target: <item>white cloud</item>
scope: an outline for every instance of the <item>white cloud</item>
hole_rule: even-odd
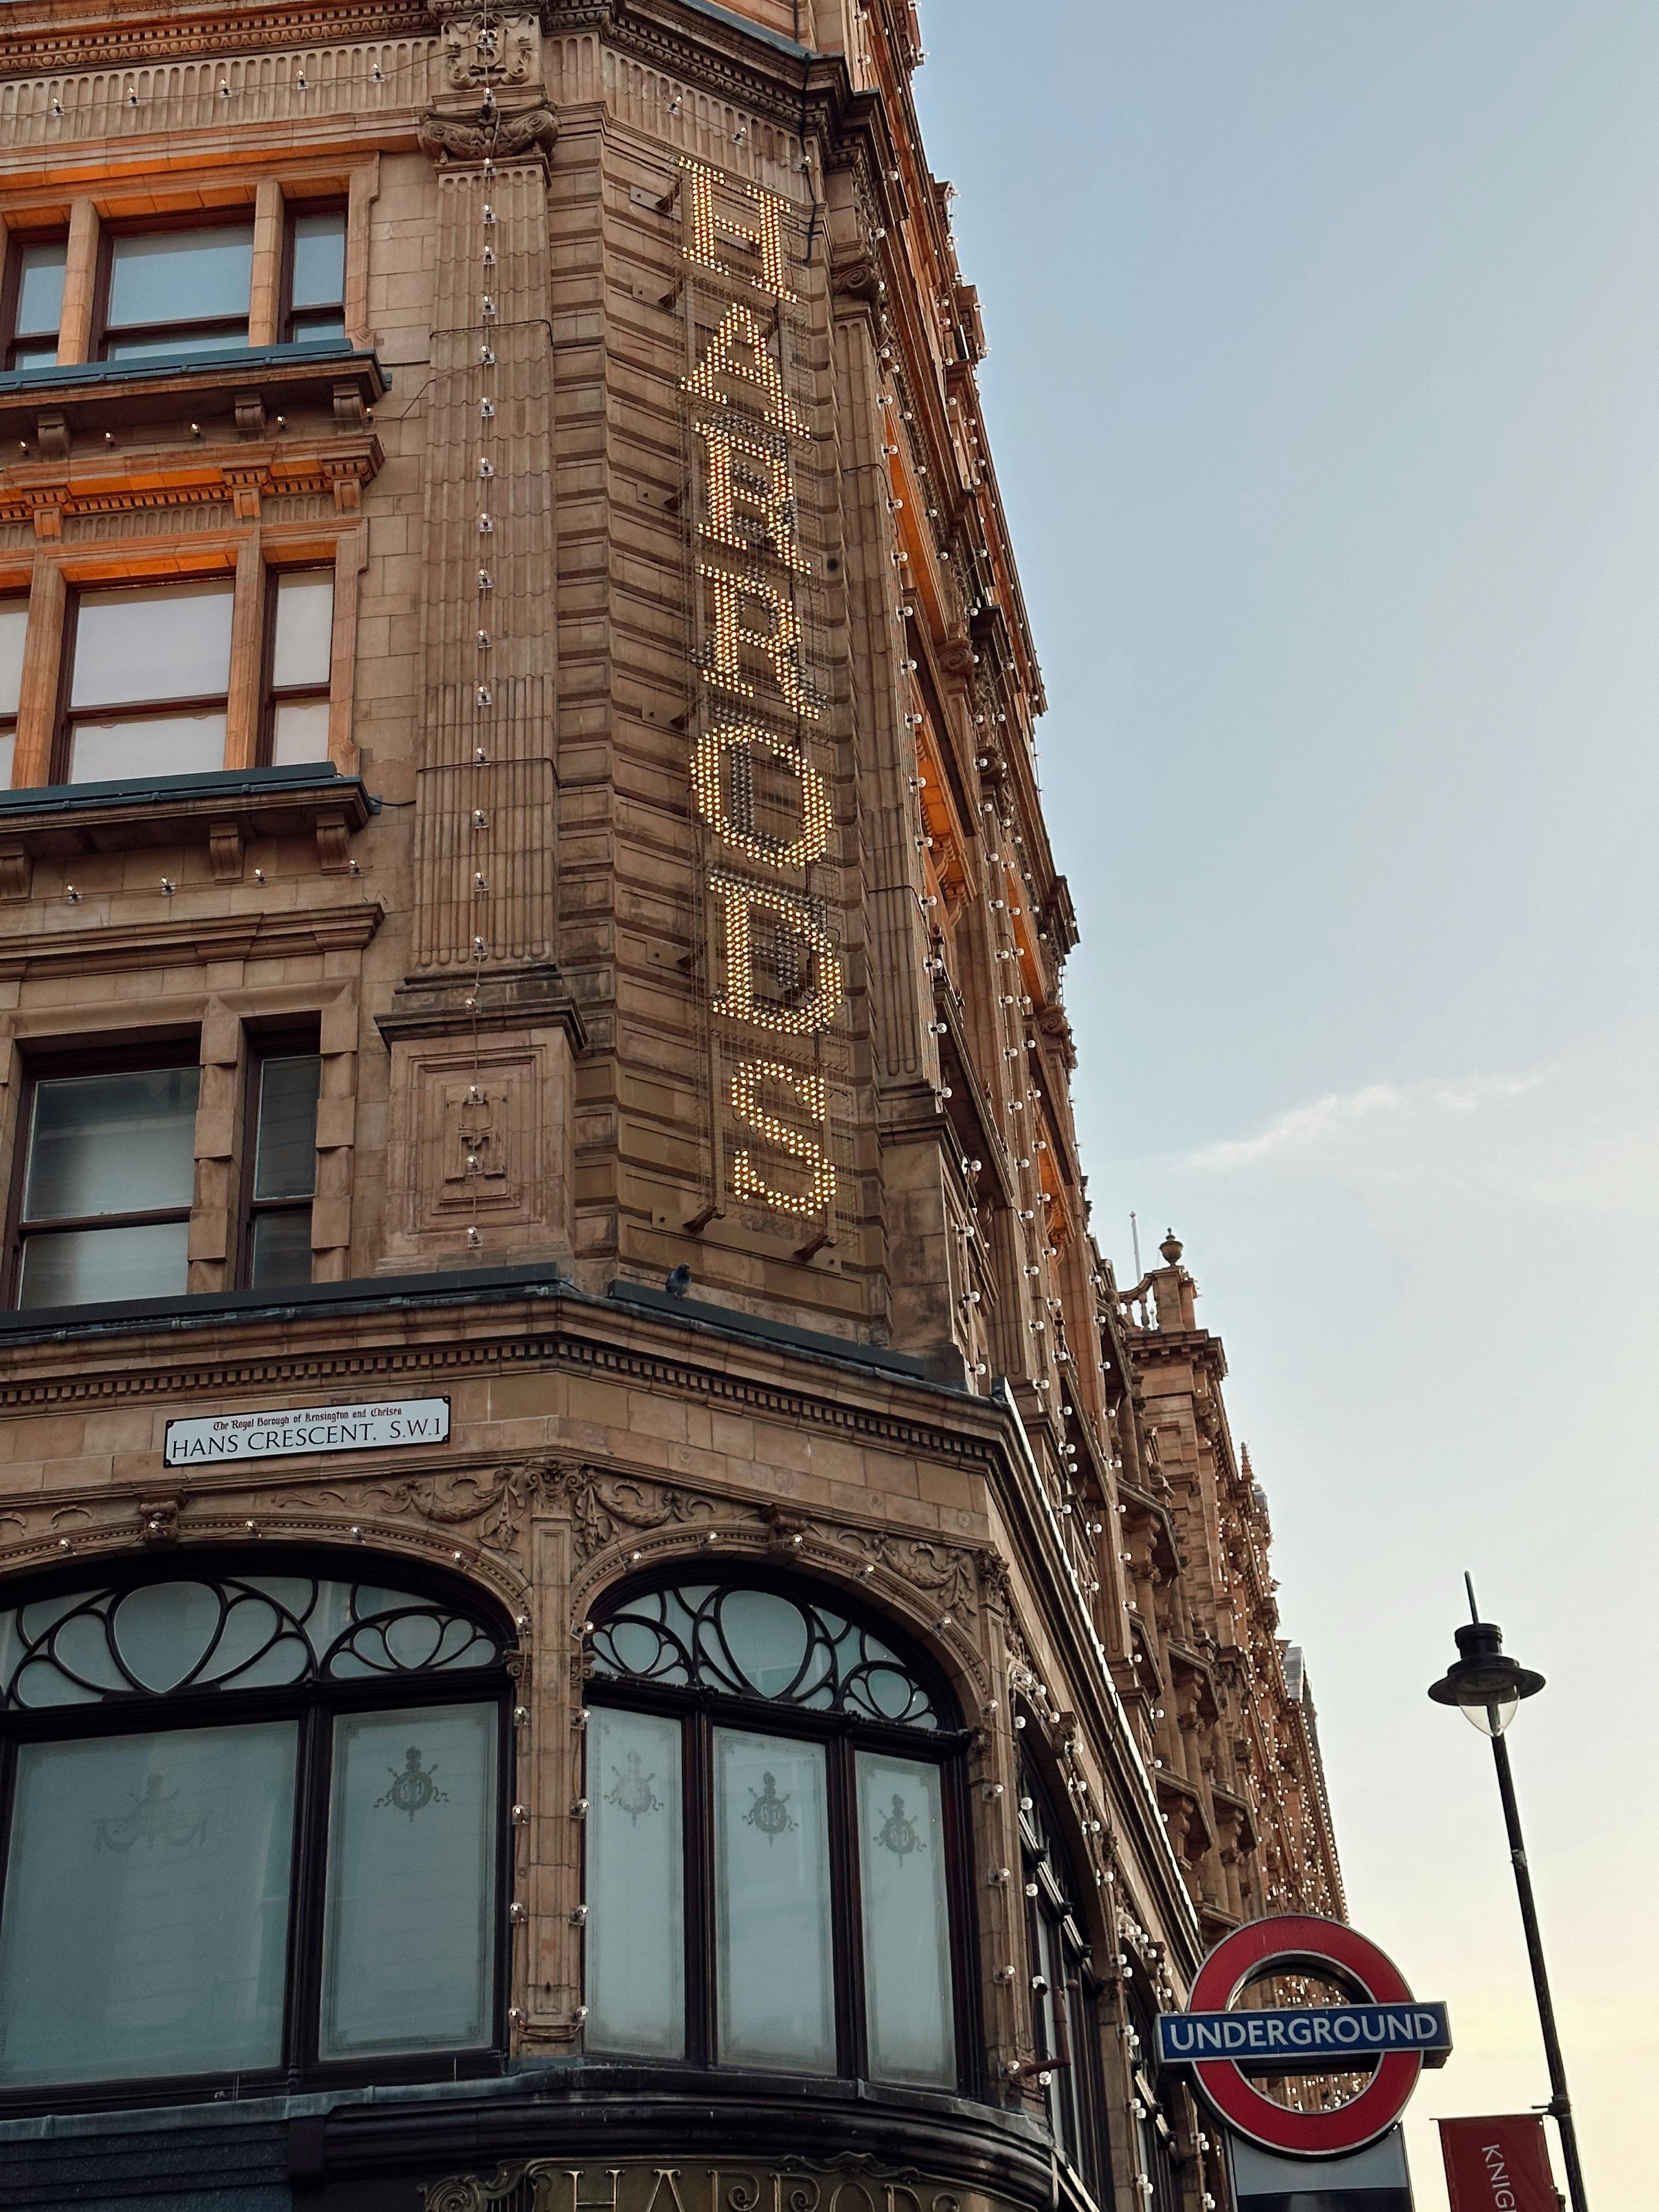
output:
[[[1374,1084],[1345,1093],[1330,1092],[1278,1115],[1255,1136],[1213,1141],[1184,1156],[1182,1165],[1222,1172],[1309,1153],[1368,1123],[1391,1135],[1428,1119],[1471,1115],[1490,1102],[1515,1097],[1534,1088],[1543,1079],[1540,1073],[1506,1075],[1473,1074],[1451,1080],[1429,1080],[1410,1085]]]

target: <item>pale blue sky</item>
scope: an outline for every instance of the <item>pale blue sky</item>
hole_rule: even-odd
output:
[[[1659,2053],[1655,1765],[1646,1681],[1612,1687],[1651,1650],[1656,1288],[1659,767],[1659,6],[1620,0],[930,0],[917,93],[936,172],[959,184],[956,230],[994,344],[981,380],[1051,706],[1041,733],[1046,803],[1085,927],[1066,994],[1084,1055],[1079,1102],[1097,1235],[1127,1277],[1130,1207],[1149,1249],[1173,1220],[1231,1358],[1231,1408],[1273,1500],[1286,1630],[1309,1650],[1355,1917],[1453,2016],[1460,2051],[1413,2108],[1419,2212],[1445,2206],[1428,2114],[1522,2108],[1547,2096],[1486,1747],[1421,1693],[1449,1656],[1465,1565],[1517,1651],[1552,1680],[1513,1737],[1594,2197],[1628,2206],[1651,2194],[1650,2145],[1638,2137]]]

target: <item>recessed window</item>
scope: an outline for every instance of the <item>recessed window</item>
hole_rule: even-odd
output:
[[[316,1178],[316,1126],[321,1062],[318,1052],[274,1041],[254,1050],[250,1066],[250,1115],[252,1132],[245,1167],[245,1280],[251,1288],[278,1289],[309,1284],[312,1279],[311,1215]]]
[[[587,1748],[587,2045],[590,2050],[741,2068],[851,2076],[954,2089],[959,2079],[955,1932],[961,1926],[957,1739],[938,1692],[885,1633],[800,1588],[771,1588],[704,1578],[624,1598],[597,1627]]]
[[[19,1307],[52,1307],[96,1301],[179,1297],[188,1290],[188,1231],[193,1190],[198,1069],[181,1056],[170,1064],[131,1065],[82,1072],[36,1073],[27,1087],[14,1207],[13,1304]]]
[[[26,598],[0,599],[0,789],[11,784],[27,622],[28,604]]]
[[[247,346],[254,230],[250,221],[111,233],[106,239],[100,358],[135,362],[172,357],[183,352],[210,355]]]
[[[19,370],[54,365],[57,360],[67,253],[67,234],[18,234],[10,240],[0,306],[0,331],[3,331],[3,368]]]
[[[334,605],[333,573],[330,568],[275,573],[271,578],[268,629],[270,653],[266,713],[270,761],[275,765],[325,762],[329,757],[330,687]]]
[[[315,1577],[271,1561],[269,1571],[205,1571],[62,1589],[0,1615],[0,1731],[9,1741],[4,1886],[0,1896],[0,2089],[266,2075],[342,2059],[441,2057],[444,2073],[496,2042],[505,1704],[501,1639],[451,1598],[398,1586]]]
[[[232,576],[222,574],[185,582],[85,588],[71,597],[61,670],[59,719],[50,780],[76,784],[207,773],[226,767],[235,587]],[[328,761],[334,603],[332,570],[273,571],[264,605],[264,706],[255,733],[258,765],[322,763]],[[0,599],[0,770],[10,783],[27,603]]]
[[[343,207],[313,208],[299,207],[289,212],[282,335],[284,343],[303,343],[343,338],[345,332],[344,301],[346,212]]]
[[[1103,2127],[1103,2088],[1100,2075],[1097,1990],[1065,1851],[1046,1789],[1028,1760],[1022,1767],[1019,1800],[1031,1983],[1032,2039],[1035,2052],[1049,2073],[1045,2099],[1055,2142],[1097,2194],[1107,2161]]]
[[[68,688],[64,781],[76,782],[219,769],[224,762],[234,602],[234,581],[228,577],[183,585],[83,591],[75,604]]]

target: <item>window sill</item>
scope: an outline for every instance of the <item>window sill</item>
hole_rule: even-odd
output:
[[[245,437],[266,435],[266,417],[315,405],[354,428],[392,382],[374,353],[356,350],[348,341],[328,341],[202,355],[185,348],[162,360],[58,365],[0,374],[0,432],[38,446],[46,458],[67,458],[72,436],[165,422],[196,422],[218,410],[234,414],[237,428]]]
[[[0,793],[0,902],[27,898],[35,860],[67,860],[94,853],[193,844],[210,847],[214,876],[222,882],[241,879],[246,844],[261,838],[315,836],[322,867],[331,873],[349,871],[348,841],[380,808],[362,781],[321,763],[18,789]]]

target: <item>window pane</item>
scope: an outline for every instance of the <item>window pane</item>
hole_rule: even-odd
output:
[[[253,228],[221,226],[117,237],[112,242],[107,316],[111,326],[246,316],[250,304]]]
[[[0,729],[0,789],[9,788],[12,783],[15,768],[15,728]]]
[[[60,1219],[190,1206],[192,1194],[194,1128],[199,1085],[198,1067],[180,1066],[42,1079],[35,1088],[24,1206],[24,1220]]]
[[[343,312],[337,308],[296,314],[292,318],[290,342],[296,344],[318,343],[329,340],[343,340],[346,336]]]
[[[297,216],[293,221],[293,264],[291,304],[295,309],[339,303],[343,298],[345,216],[343,210]]]
[[[272,758],[273,765],[298,765],[328,761],[330,709],[327,701],[278,703],[274,714]]]
[[[298,572],[279,575],[276,585],[276,630],[272,680],[275,690],[328,684],[331,671],[333,609],[333,577],[331,570]]]
[[[78,722],[72,726],[69,781],[73,783],[91,783],[151,776],[217,772],[225,765],[226,717],[222,712],[164,715],[107,722]]]
[[[51,334],[55,339],[60,323],[66,258],[66,243],[62,240],[25,247],[19,256],[19,284],[15,326],[15,336]],[[55,343],[51,356],[55,358]]]
[[[954,2086],[957,2075],[950,1958],[947,1875],[939,1767],[862,1751],[856,1755],[868,2043],[872,2075],[877,2079]]]
[[[588,1726],[586,1877],[586,2001],[589,2008],[587,2048],[678,2059],[685,2053],[684,1869],[680,1723],[672,1719],[595,1706]]]
[[[71,705],[76,709],[222,696],[228,688],[234,584],[227,579],[169,587],[85,592],[78,605]]]
[[[253,1196],[260,1200],[309,1196],[314,1192],[316,1167],[315,1133],[320,1073],[320,1057],[314,1054],[264,1059],[260,1071]]]
[[[27,599],[12,599],[0,602],[0,715],[15,715],[18,710],[27,617]]]
[[[191,356],[217,355],[246,349],[249,343],[246,322],[217,332],[183,331],[169,337],[127,341],[112,339],[106,347],[106,358],[113,361],[138,362],[171,360],[185,353]]]
[[[54,339],[48,343],[20,343],[14,346],[12,352],[12,367],[18,370],[52,366],[58,362],[58,343]]]
[[[265,1214],[256,1219],[252,1236],[250,1286],[258,1289],[286,1289],[309,1285],[313,1278],[310,1209],[303,1208],[294,1211]]]
[[[280,2063],[297,1730],[292,1722],[21,1747],[0,1938],[0,2082],[7,2086],[256,2069]]]
[[[182,1221],[101,1230],[35,1234],[24,1240],[19,1307],[45,1307],[132,1298],[168,1297],[185,1295],[188,1289],[188,1223]]]
[[[496,1753],[499,1708],[489,1704],[364,1714],[336,1721],[331,1804],[320,2050],[323,2057],[481,2046],[492,2041],[495,1929]]]
[[[721,2062],[831,2073],[836,2066],[825,1761],[823,1747],[777,1737],[720,1729],[715,1732],[717,1989]]]

